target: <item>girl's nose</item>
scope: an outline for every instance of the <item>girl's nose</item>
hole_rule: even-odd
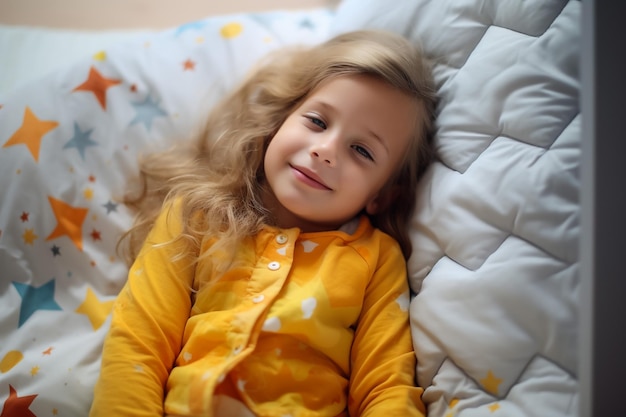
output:
[[[312,158],[324,163],[329,166],[334,167],[336,163],[337,156],[336,155],[336,144],[334,139],[330,138],[329,139],[317,141],[310,149],[310,154]]]

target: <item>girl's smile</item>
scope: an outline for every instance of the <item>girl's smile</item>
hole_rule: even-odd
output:
[[[293,170],[294,176],[299,180],[313,188],[332,191],[332,188],[326,185],[322,179],[315,173],[307,168],[296,166],[290,165]]]

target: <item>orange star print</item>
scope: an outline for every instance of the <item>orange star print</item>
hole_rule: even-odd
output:
[[[57,226],[53,231],[46,239],[46,241],[54,239],[63,236],[68,236],[81,252],[83,248],[82,233],[82,225],[88,213],[88,209],[79,207],[74,207],[62,201],[49,196],[48,199],[54,214],[57,220]]]
[[[184,62],[183,63],[183,70],[185,71],[190,70],[194,70],[195,68],[196,63],[190,59],[188,59]]]
[[[37,417],[29,408],[31,404],[38,395],[31,395],[23,396],[19,397],[14,387],[9,384],[9,396],[6,400],[0,417],[9,417],[13,416],[30,417]]]
[[[55,121],[40,120],[28,106],[25,108],[22,125],[19,128],[2,147],[6,147],[21,144],[25,145],[33,156],[34,160],[38,162],[42,137],[50,131],[57,127],[59,123]]]
[[[106,110],[106,93],[109,88],[122,83],[122,80],[110,79],[102,76],[96,68],[92,66],[89,72],[88,79],[80,85],[73,89],[72,92],[83,91],[92,92],[95,96],[103,109]]]

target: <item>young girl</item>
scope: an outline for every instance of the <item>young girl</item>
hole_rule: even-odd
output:
[[[404,263],[411,250],[407,229],[415,198],[416,184],[431,159],[430,130],[434,104],[434,91],[427,66],[419,52],[403,38],[379,31],[361,31],[341,35],[319,46],[274,55],[210,113],[205,133],[194,143],[149,157],[142,166],[145,191],[136,204],[140,217],[127,236],[133,262],[128,279],[115,304],[111,328],[105,342],[100,376],[90,416],[383,416],[422,416],[421,389],[415,386],[415,361],[408,321],[409,292]]]

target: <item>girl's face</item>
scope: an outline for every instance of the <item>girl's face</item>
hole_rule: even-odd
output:
[[[264,159],[265,176],[271,191],[265,197],[266,204],[276,217],[279,227],[300,227],[304,232],[336,229],[365,209],[372,215],[377,209],[377,199],[382,188],[399,167],[415,127],[418,106],[411,97],[376,78],[365,75],[347,75],[330,79],[314,89],[294,112],[289,115],[269,144]]]

